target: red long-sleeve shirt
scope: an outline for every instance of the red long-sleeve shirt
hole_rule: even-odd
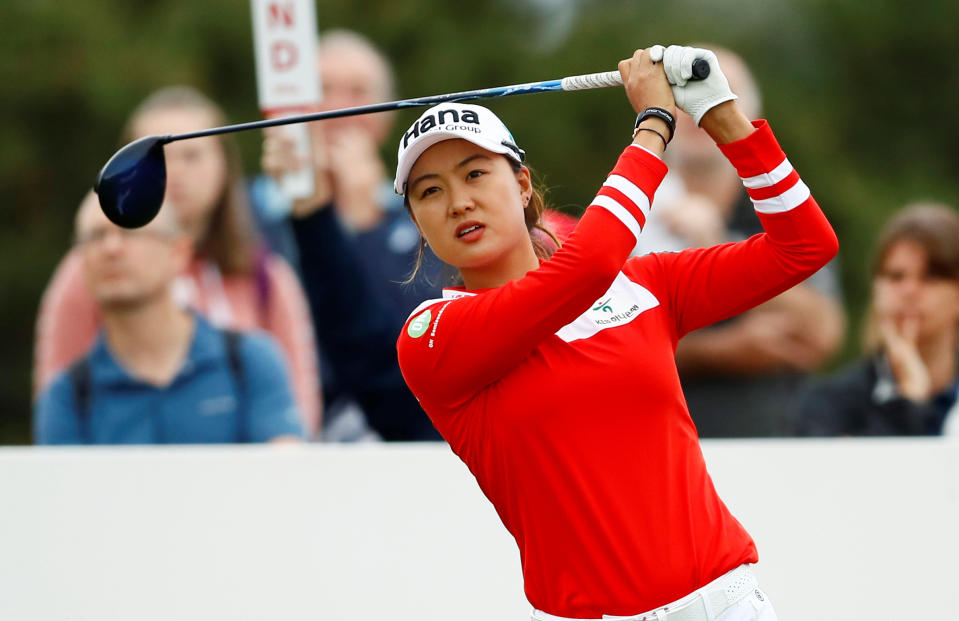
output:
[[[675,601],[740,564],[758,561],[754,542],[717,495],[705,465],[674,362],[676,343],[685,333],[739,313],[778,294],[811,275],[835,254],[838,244],[830,225],[783,153],[766,122],[757,122],[753,135],[720,148],[741,173],[766,232],[742,242],[672,254],[655,254],[627,260],[667,166],[642,148],[628,147],[565,245],[536,270],[493,290],[444,290],[444,299],[428,301],[414,312],[398,340],[399,359],[406,381],[454,452],[465,462],[519,546],[527,597],[535,608],[567,618],[636,614]]]

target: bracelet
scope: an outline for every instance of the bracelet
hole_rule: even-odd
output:
[[[648,131],[656,134],[662,140],[664,147],[664,151],[668,144],[666,139],[661,132],[655,129],[646,127],[637,127],[633,134],[633,139],[635,140],[637,134],[642,131]]]
[[[649,107],[644,110],[637,116],[634,128],[638,130],[640,123],[647,118],[654,117],[663,120],[667,125],[670,131],[669,139],[665,141],[668,143],[675,134],[676,126],[675,118],[671,113],[664,109],[659,107]]]

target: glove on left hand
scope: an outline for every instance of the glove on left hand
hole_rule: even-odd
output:
[[[731,91],[727,80],[720,67],[716,55],[710,50],[685,46],[672,45],[666,48],[660,45],[655,45],[650,48],[650,57],[653,62],[663,62],[666,75],[671,85],[677,106],[692,116],[698,126],[703,116],[712,108],[724,102],[737,99],[736,95]],[[693,61],[701,58],[708,62],[710,69],[709,76],[702,80],[691,80]]]

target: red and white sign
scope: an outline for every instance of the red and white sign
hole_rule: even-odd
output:
[[[321,94],[316,57],[317,43],[317,27],[314,0],[251,0],[259,109],[266,118],[308,112],[315,109],[321,98]],[[309,197],[315,189],[311,159],[310,134],[306,124],[292,124],[284,128],[294,141],[296,156],[304,163],[301,168],[285,174],[280,182],[281,187],[291,199]]]
[[[251,0],[253,23],[259,107],[265,116],[269,116],[312,108],[319,102],[321,97],[316,60],[317,30],[314,0]]]

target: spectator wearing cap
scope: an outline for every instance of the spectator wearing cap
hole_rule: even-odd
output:
[[[173,298],[173,283],[191,260],[192,244],[189,235],[179,227],[170,207],[163,208],[155,220],[141,229],[121,229],[104,218],[92,193],[83,203],[76,219],[76,238],[86,282],[101,311],[103,327],[91,349],[65,372],[60,373],[38,399],[33,422],[37,444],[146,444],[255,442],[302,439],[303,427],[289,387],[289,380],[278,346],[265,334],[223,332],[201,317],[181,308]]]

